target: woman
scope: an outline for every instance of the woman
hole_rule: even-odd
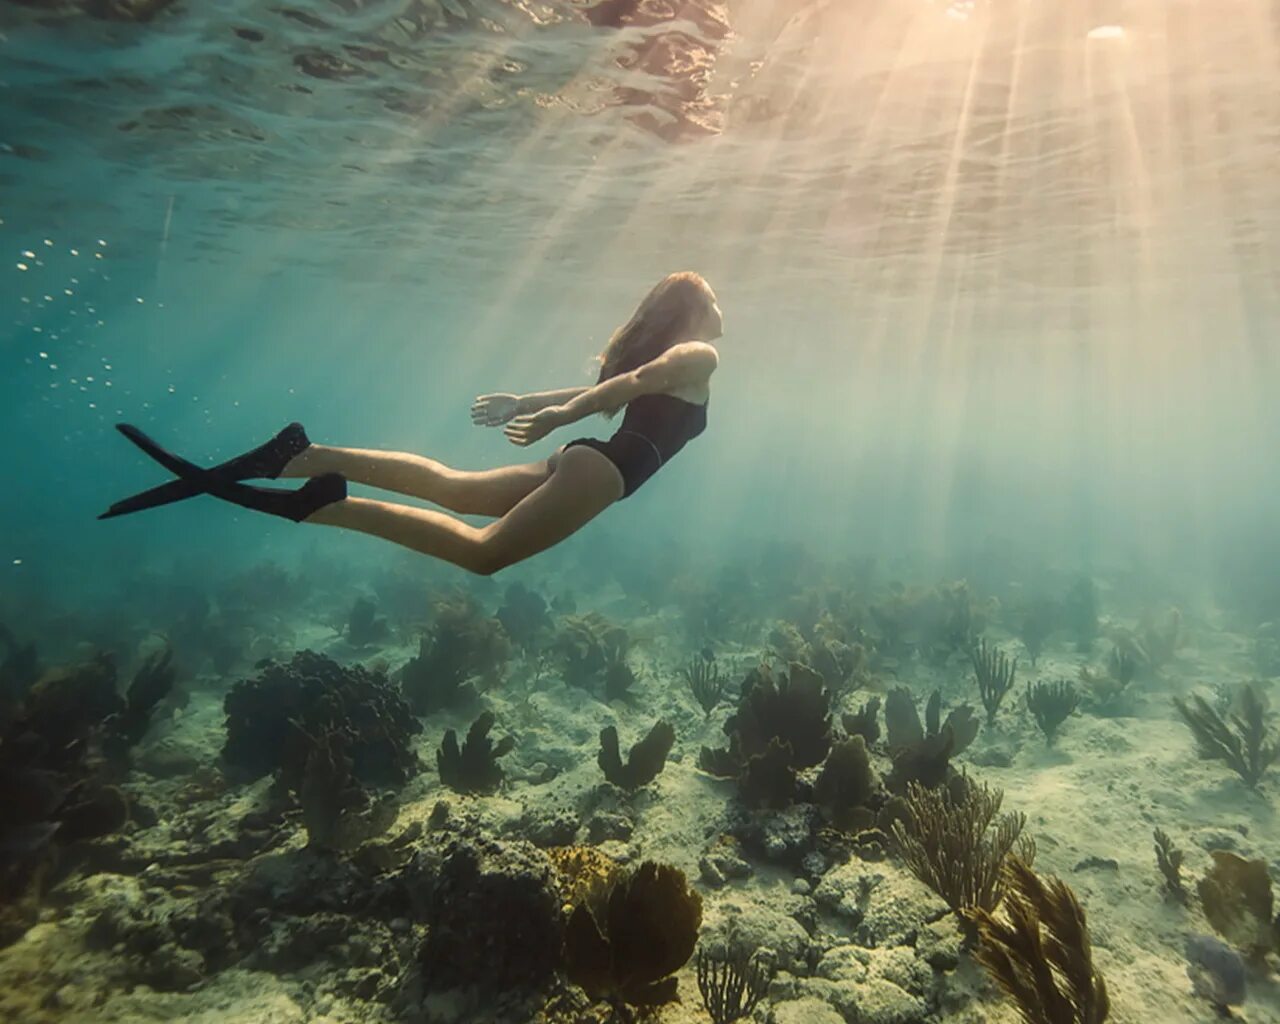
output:
[[[118,502],[98,518],[109,518],[206,492],[241,506],[298,521],[335,526],[375,535],[486,576],[540,552],[573,534],[613,503],[630,495],[705,427],[710,378],[718,363],[717,352],[707,341],[722,335],[722,317],[713,291],[697,273],[670,274],[650,291],[629,321],[615,332],[601,357],[602,364],[596,385],[527,395],[493,394],[478,396],[470,410],[475,424],[504,427],[505,435],[518,446],[533,444],[555,429],[599,412],[609,416],[626,407],[622,424],[610,440],[576,439],[543,461],[469,473],[408,453],[312,445],[300,424],[291,424],[260,447],[207,471],[163,449],[135,427],[120,423],[118,430],[181,479]],[[424,499],[456,512],[497,517],[493,523],[478,528],[447,514],[406,505],[347,496],[347,480]],[[236,481],[257,477],[310,478],[296,491],[250,486]]]

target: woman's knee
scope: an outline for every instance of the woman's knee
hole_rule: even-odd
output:
[[[467,568],[475,574],[488,577],[519,560],[512,557],[509,546],[504,544],[500,536],[487,535],[484,531],[475,544],[469,556]]]

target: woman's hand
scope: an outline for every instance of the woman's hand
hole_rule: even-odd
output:
[[[516,416],[519,409],[519,396],[508,393],[494,393],[477,396],[471,407],[471,416],[473,424],[487,426],[496,426],[506,423]]]
[[[504,429],[504,433],[511,442],[520,446],[526,446],[541,439],[566,422],[563,406],[551,406],[532,414],[515,416]]]

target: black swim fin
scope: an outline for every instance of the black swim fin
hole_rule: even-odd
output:
[[[320,508],[345,498],[347,494],[346,479],[339,474],[333,473],[311,478],[298,490],[261,487],[243,484],[228,479],[215,470],[206,470],[165,449],[138,428],[128,424],[117,424],[118,431],[153,459],[180,477],[182,482],[192,489],[192,494],[206,493],[246,508],[301,522]],[[118,513],[113,508],[98,518],[107,518]]]
[[[291,460],[311,445],[301,423],[295,422],[288,425],[270,440],[250,451],[218,465],[209,471],[221,475],[230,482],[251,478],[277,478]],[[179,478],[115,502],[107,511],[99,515],[98,519],[106,519],[172,503],[207,492],[193,481]],[[152,450],[163,450],[148,438]],[[145,438],[136,428],[128,428]],[[140,444],[144,451],[152,452]],[[121,426],[121,432],[129,436]]]

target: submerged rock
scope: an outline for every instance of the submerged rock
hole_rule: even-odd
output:
[[[777,1004],[772,1008],[771,1019],[774,1024],[846,1024],[846,1019],[829,1005],[822,1000],[814,998],[803,998],[788,1000]]]
[[[700,874],[704,883],[716,888],[726,885],[730,880],[750,878],[755,871],[750,863],[743,858],[740,843],[731,836],[720,836],[711,845],[699,861]]]
[[[1188,961],[1187,971],[1194,993],[1220,1009],[1242,1004],[1246,997],[1246,970],[1241,956],[1231,947],[1215,937],[1203,935],[1192,935],[1187,938],[1185,949]]]
[[[559,964],[562,935],[560,899],[554,886],[551,864],[546,855],[531,844],[523,841],[506,842],[460,838],[446,847],[433,883],[425,914],[429,930],[419,954],[423,986],[427,991],[474,987],[498,990],[539,988],[551,980]]]

